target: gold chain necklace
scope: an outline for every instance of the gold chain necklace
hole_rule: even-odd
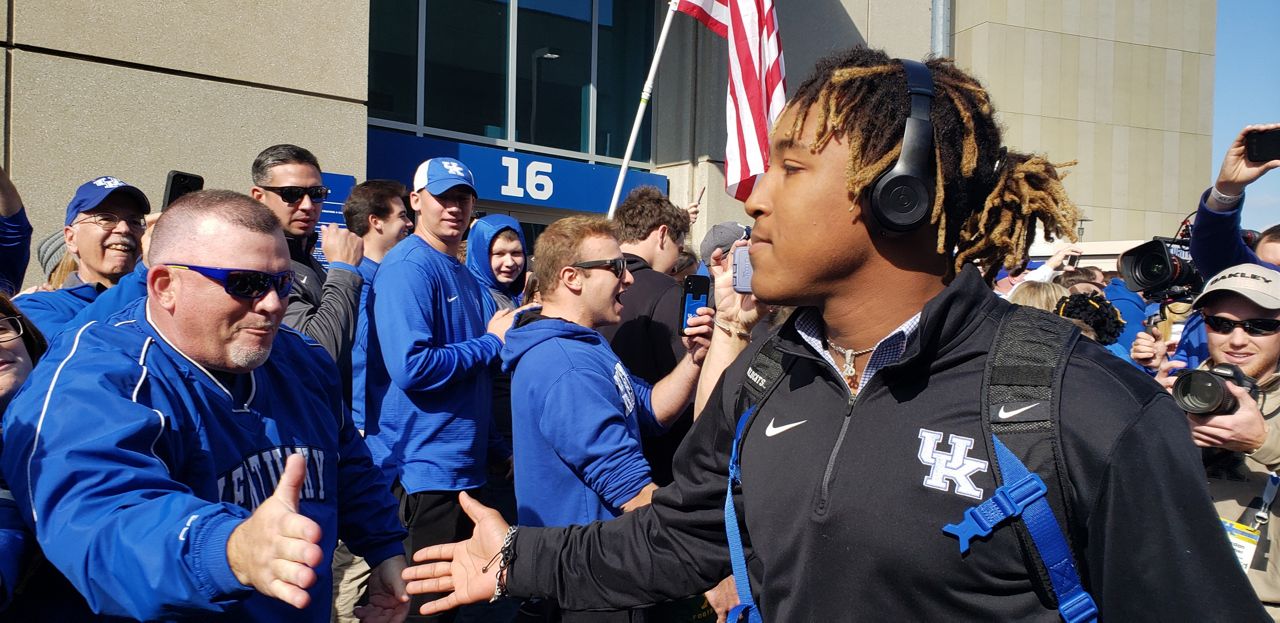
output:
[[[847,349],[838,345],[833,342],[828,341],[828,345],[840,353],[844,360],[842,375],[847,379],[854,379],[856,374],[855,361],[855,357],[874,351],[875,346],[860,350]]]

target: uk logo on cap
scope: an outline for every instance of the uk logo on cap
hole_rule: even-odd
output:
[[[439,195],[456,186],[464,186],[472,192],[476,194],[473,175],[467,166],[456,159],[444,157],[428,159],[420,165],[414,175],[414,191],[425,189],[433,195]]]
[[[97,186],[110,189],[117,188],[127,185],[126,183],[116,178],[109,176],[105,176],[94,179],[92,183]]]

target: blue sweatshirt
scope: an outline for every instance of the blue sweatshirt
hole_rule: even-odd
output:
[[[373,281],[380,264],[366,256],[356,268],[363,280],[358,307],[356,328],[351,354],[352,376],[352,391],[351,412],[354,425],[361,431],[365,431],[366,395],[366,374],[370,317],[373,312],[369,296],[372,289]]]
[[[330,560],[338,537],[374,565],[403,552],[396,503],[343,408],[335,364],[316,343],[289,329],[280,329],[268,361],[248,374],[230,375],[226,385],[172,346],[149,322],[144,298],[108,321],[67,330],[57,338],[5,413],[3,470],[25,522],[32,527],[45,554],[83,596],[88,608],[97,613],[141,619],[207,618],[231,621],[329,621],[331,606]],[[288,454],[303,454],[308,464],[299,510],[321,526],[324,558],[316,568],[310,606],[301,611],[238,583],[230,568],[225,552],[229,534],[273,493]]]
[[[517,506],[521,526],[566,526],[613,518],[621,514],[621,506],[651,482],[650,469],[641,451],[641,434],[660,434],[663,430],[654,417],[651,400],[652,387],[629,373],[599,332],[556,318],[543,318],[531,310],[520,314],[516,327],[510,330],[502,354],[504,371],[512,373],[512,410]]]
[[[488,333],[484,302],[488,297],[460,261],[431,247],[420,236],[413,235],[398,243],[385,257],[376,274],[372,293],[374,314],[370,329],[366,367],[366,438],[376,463],[391,477],[398,478],[406,492],[465,490],[485,484],[491,419],[491,387],[489,367],[503,345],[497,336]]]
[[[97,284],[79,284],[50,291],[40,291],[22,295],[12,300],[14,304],[48,338],[52,338],[61,332],[79,312],[95,301],[107,289]]]
[[[31,240],[33,229],[26,215],[24,207],[13,215],[6,218],[0,218],[0,291],[12,297],[21,287],[30,257]]]
[[[499,296],[516,305],[523,290],[528,266],[513,283],[504,285],[499,283],[493,272],[490,260],[493,239],[504,230],[511,230],[515,232],[527,255],[531,254],[524,237],[522,228],[517,220],[507,215],[490,215],[477,220],[472,226],[468,238],[468,251],[466,259],[466,266],[479,285],[493,293],[495,298]],[[492,309],[486,308],[489,317],[503,306],[497,303]]]

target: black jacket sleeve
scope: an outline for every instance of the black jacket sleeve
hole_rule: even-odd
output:
[[[1185,418],[1167,394],[1160,392],[1144,405],[1142,414],[1116,443],[1100,484],[1094,508],[1088,514],[1086,554],[1092,593],[1106,620],[1270,621],[1237,562],[1212,506],[1198,449],[1191,442]]]
[[[636,607],[704,592],[730,574],[723,520],[724,497],[728,480],[728,462],[735,429],[734,414],[723,405],[724,383],[722,378],[706,410],[693,427],[676,455],[674,483],[655,492],[651,505],[609,521],[567,528],[520,528],[516,542],[516,556],[508,578],[508,588],[513,596],[553,598],[564,609],[575,610]]]

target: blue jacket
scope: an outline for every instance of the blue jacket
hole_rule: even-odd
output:
[[[502,345],[497,336],[488,333],[484,302],[488,297],[460,261],[429,246],[421,237],[413,235],[400,242],[386,255],[375,276],[372,293],[374,317],[370,328],[366,366],[366,438],[375,461],[389,476],[399,479],[406,492],[465,490],[485,484],[491,419],[491,388],[489,364],[495,360]]]
[[[66,326],[79,327],[91,321],[103,322],[110,318],[133,302],[147,295],[147,280],[148,270],[144,262],[139,260],[132,271],[121,278],[116,285],[100,293],[96,299],[76,313]]]
[[[467,268],[478,283],[484,288],[518,305],[518,300],[523,291],[527,269],[512,283],[504,286],[498,282],[492,270],[490,256],[493,239],[503,230],[510,229],[516,233],[527,256],[531,254],[518,221],[510,216],[502,215],[490,215],[477,220],[472,226],[468,238]],[[502,305],[496,305],[492,308],[486,308],[487,315],[491,316]]]
[[[351,352],[352,380],[352,389],[351,412],[353,422],[358,430],[364,431],[366,426],[366,373],[370,317],[373,312],[369,297],[375,275],[380,263],[365,257],[357,267],[357,271],[363,279],[359,301],[355,334]]]
[[[0,291],[12,297],[21,287],[30,257],[31,240],[33,229],[28,219],[24,207],[12,216],[0,219]]]
[[[19,581],[23,566],[33,540],[29,531],[21,519],[21,514],[11,493],[4,479],[0,475],[0,613],[6,608],[13,596],[13,591]],[[0,442],[0,457],[3,452],[3,444]]]
[[[504,371],[512,373],[512,410],[517,506],[521,526],[567,526],[620,516],[622,506],[651,482],[650,468],[641,451],[641,434],[660,434],[663,430],[654,417],[651,401],[652,387],[629,373],[599,332],[556,318],[543,318],[534,309],[521,314],[516,327],[510,330],[502,354]]]
[[[93,612],[146,620],[203,617],[232,621],[329,620],[331,603],[330,561],[338,537],[374,565],[403,552],[396,503],[342,407],[335,365],[316,343],[289,329],[280,329],[267,362],[250,373],[232,376],[230,388],[169,344],[147,319],[145,298],[129,306],[108,323],[92,323],[60,334],[5,413],[3,470],[26,523],[32,527],[47,558],[68,578]],[[228,564],[225,545],[232,531],[272,494],[287,455],[297,453],[307,458],[307,475],[299,510],[321,526],[324,558],[317,568],[310,606],[302,612],[238,583]]]
[[[78,313],[96,300],[107,289],[97,284],[81,284],[49,291],[40,291],[22,295],[12,300],[16,307],[35,324],[46,337],[51,339],[62,331]]]

